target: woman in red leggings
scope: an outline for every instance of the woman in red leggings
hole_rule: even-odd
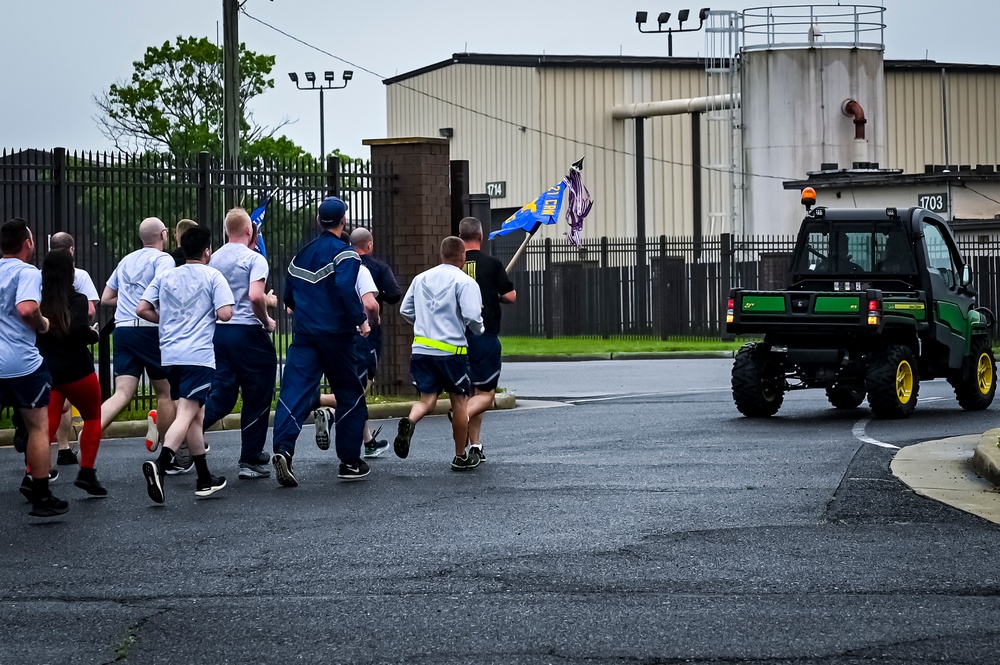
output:
[[[79,473],[75,485],[85,490],[90,495],[102,497],[107,495],[107,490],[98,481],[95,470],[95,463],[101,437],[101,392],[89,346],[99,340],[99,334],[88,325],[88,306],[87,297],[73,290],[74,264],[72,256],[66,251],[49,251],[45,257],[42,268],[42,292],[40,309],[50,322],[50,329],[46,334],[37,336],[37,345],[53,380],[49,403],[49,425],[50,441],[54,440],[62,414],[62,408],[66,398],[79,411],[84,421],[79,443],[81,456]]]

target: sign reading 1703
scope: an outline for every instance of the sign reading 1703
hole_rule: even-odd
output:
[[[942,213],[947,212],[948,206],[948,198],[947,193],[932,193],[930,194],[919,194],[917,205],[935,213]]]

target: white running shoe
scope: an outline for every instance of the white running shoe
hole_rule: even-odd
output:
[[[157,451],[160,445],[159,436],[157,428],[157,413],[156,409],[153,409],[148,412],[147,423],[147,430],[145,444],[148,451],[152,453]]]

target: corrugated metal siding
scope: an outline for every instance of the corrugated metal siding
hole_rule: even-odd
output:
[[[595,198],[595,206],[585,225],[585,236],[635,234],[634,122],[611,119],[611,108],[617,104],[692,97],[705,94],[705,73],[694,69],[527,68],[458,64],[387,86],[388,136],[438,136],[438,127],[453,126],[456,132],[451,144],[451,159],[469,159],[473,191],[493,180],[507,181],[507,198],[493,200],[493,208],[519,207],[562,178],[570,164],[586,154],[585,182]],[[691,234],[691,140],[689,115],[646,119],[647,235]],[[405,86],[511,121],[517,126],[488,119],[408,90]],[[544,228],[542,236],[561,237],[566,229],[562,225]]]
[[[926,164],[1000,164],[1000,135],[997,128],[1000,123],[1000,76],[991,73],[949,72],[946,77],[949,153],[946,160],[941,73],[932,71],[886,71],[888,118],[887,162],[882,167],[900,168],[909,173],[923,173]]]

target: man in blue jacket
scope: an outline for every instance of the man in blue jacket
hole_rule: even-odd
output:
[[[322,232],[296,255],[289,264],[284,296],[285,305],[293,311],[293,339],[288,349],[275,418],[272,461],[279,485],[294,488],[298,483],[291,469],[295,443],[314,401],[322,375],[326,375],[336,400],[336,452],[341,461],[338,476],[345,480],[356,480],[368,476],[369,468],[362,458],[363,432],[368,413],[364,397],[365,387],[358,375],[353,337],[357,332],[365,336],[369,333],[369,325],[355,287],[361,259],[341,238],[346,220],[347,205],[337,197],[327,197],[319,207],[317,217]]]

